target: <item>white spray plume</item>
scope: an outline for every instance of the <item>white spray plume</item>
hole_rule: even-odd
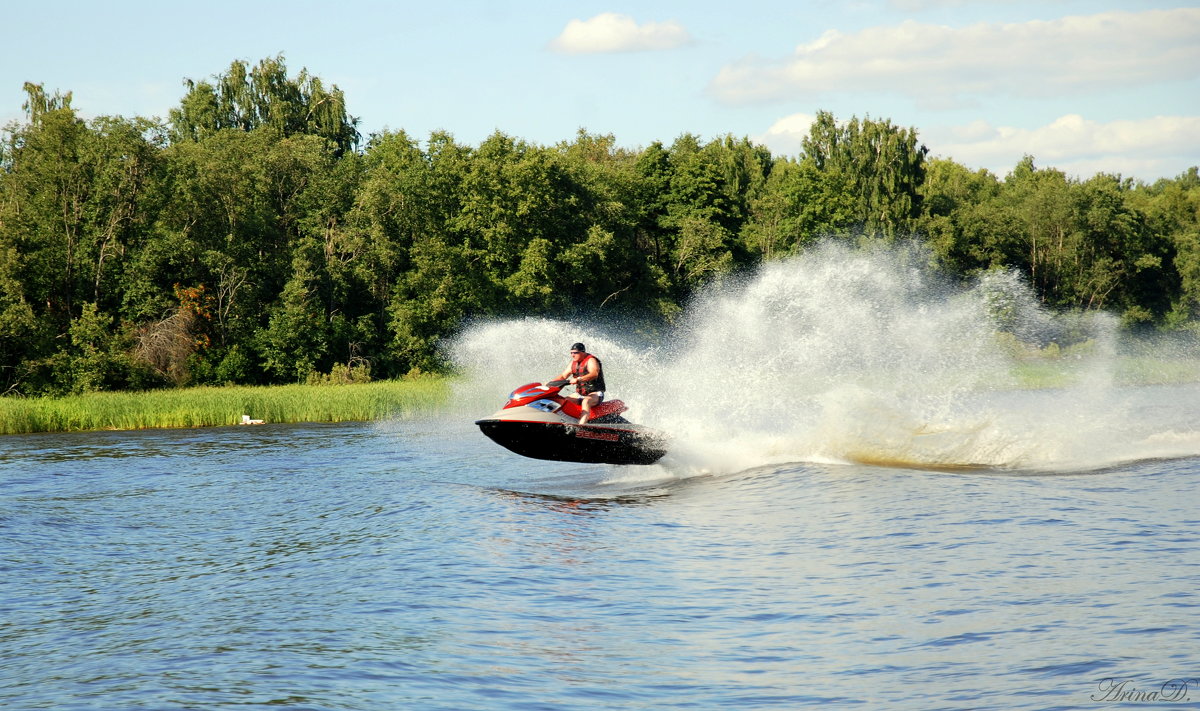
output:
[[[637,344],[626,335],[544,318],[482,323],[466,330],[453,344],[454,361],[467,374],[470,407],[494,410],[515,385],[548,379],[565,368],[571,343],[582,340],[604,363],[610,394],[627,402],[630,420],[665,430],[674,440],[663,466],[685,476],[702,472],[729,472],[780,461],[851,462],[943,469],[968,468],[1067,470],[1097,467],[1144,457],[1200,455],[1200,428],[1195,397],[1175,396],[1178,407],[1159,407],[1156,420],[1144,420],[1138,391],[1118,387],[1113,380],[1118,338],[1115,320],[1104,314],[1058,316],[1039,307],[1030,291],[1013,272],[992,273],[968,287],[955,284],[932,269],[927,251],[912,245],[855,249],[832,241],[793,259],[768,264],[750,276],[712,287],[695,298],[682,321],[663,344]],[[1084,354],[1056,361],[1055,367],[1075,372],[1074,387],[1045,390],[1024,389],[1015,375],[1014,349],[1086,341]]]

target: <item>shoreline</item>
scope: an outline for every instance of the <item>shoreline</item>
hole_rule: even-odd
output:
[[[129,392],[101,392],[57,398],[0,398],[0,434],[19,434],[158,429],[180,429],[251,424],[292,424],[304,422],[370,421],[398,415],[406,417],[435,410],[447,401],[450,377],[423,376],[418,378],[337,385],[223,386]]]
[[[62,397],[0,397],[0,435],[194,428],[272,424],[359,422],[432,413],[442,408],[449,399],[452,376],[423,375],[416,377],[351,384],[301,384],[245,386],[207,386],[166,390],[99,392]],[[1098,379],[1114,387],[1146,386],[1200,382],[1200,364],[1191,359],[1118,358],[1098,368],[1095,361],[1087,359],[1033,357],[1013,359],[1009,387],[1022,390],[1062,389],[1082,386],[1090,379],[1094,388]]]

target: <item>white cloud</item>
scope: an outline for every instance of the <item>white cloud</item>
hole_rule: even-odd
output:
[[[1078,177],[1090,177],[1100,172],[1115,173],[1147,180],[1178,175],[1191,166],[1200,164],[1200,116],[1160,116],[1139,120],[1122,120],[1103,123],[1089,120],[1077,114],[1068,114],[1046,125],[1031,129],[991,125],[982,120],[964,126],[944,128],[922,133],[921,138],[934,155],[947,157],[972,168],[985,168],[1003,177],[1026,155],[1032,155],[1039,167],[1055,167]]]
[[[592,53],[608,53],[674,49],[691,43],[692,39],[684,27],[673,21],[659,23],[649,22],[639,26],[630,16],[614,13],[602,13],[588,20],[571,19],[557,38],[551,41],[549,46],[554,51],[573,54]]]
[[[757,135],[752,137],[753,142],[767,146],[774,156],[796,156],[802,151],[802,140],[808,135],[811,125],[815,119],[813,115],[802,113],[795,113],[780,119],[770,126],[764,134]]]
[[[1003,178],[1026,155],[1033,155],[1037,167],[1053,167],[1079,178],[1089,178],[1098,173],[1118,174],[1151,182],[1162,177],[1175,177],[1192,166],[1200,165],[1200,116],[1160,116],[1139,120],[1124,120],[1102,123],[1069,113],[1041,127],[1029,129],[993,125],[980,119],[965,125],[918,128],[920,141],[930,149],[932,157],[945,157],[973,169],[984,168]],[[815,116],[797,112],[779,119],[763,133],[752,137],[755,142],[766,145],[775,156],[798,156]]]
[[[839,91],[881,91],[905,93],[927,104],[944,106],[969,101],[971,97],[998,94],[1023,97],[1050,97],[1072,92],[1100,91],[1152,82],[1194,79],[1200,62],[1200,7],[1138,12],[1113,12],[1010,24],[982,23],[960,28],[909,21],[893,26],[872,27],[849,35],[831,29],[812,42],[798,46],[791,57],[772,61],[753,56],[723,68],[710,84],[710,91],[723,102],[737,104],[793,98],[810,98],[815,94]]]
[[[1013,4],[1028,0],[888,0],[887,4],[896,9],[904,11],[917,11],[934,10],[946,8],[955,8],[970,4],[983,5],[996,5]],[[1055,0],[1040,0],[1044,3],[1051,2]]]

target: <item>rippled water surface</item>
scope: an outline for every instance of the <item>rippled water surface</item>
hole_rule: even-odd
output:
[[[778,463],[722,473],[657,467],[632,468],[546,463],[510,455],[457,418],[387,423],[5,437],[0,450],[0,707],[15,709],[255,708],[340,709],[796,708],[801,707],[1032,709],[1130,705],[1103,699],[1107,689],[1155,691],[1171,680],[1194,679],[1184,693],[1197,704],[1200,669],[1200,534],[1195,457],[1146,460],[1066,473],[995,469],[952,471],[853,464]]]

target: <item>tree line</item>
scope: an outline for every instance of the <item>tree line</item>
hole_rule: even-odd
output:
[[[211,80],[185,82],[186,94],[165,121],[114,116],[83,120],[70,96],[26,83],[25,121],[6,126],[0,146],[0,393],[32,395],[198,384],[294,382],[333,372],[385,378],[446,368],[437,344],[471,319],[521,315],[617,319],[647,328],[671,322],[694,291],[717,277],[801,252],[823,239],[924,240],[941,268],[966,280],[993,269],[1017,269],[1049,307],[1114,310],[1130,328],[1193,329],[1200,312],[1200,178],[1195,167],[1177,178],[1146,184],[1104,173],[1083,181],[1024,159],[1004,178],[929,155],[914,130],[871,118],[842,121],[821,111],[797,156],[777,156],[746,138],[685,136],[636,149],[620,148],[612,136],[583,132],[554,146],[536,145],[498,131],[474,147],[438,131],[421,141],[399,130],[362,137],[339,89],[305,72],[290,77],[281,55],[251,66],[239,60]]]

